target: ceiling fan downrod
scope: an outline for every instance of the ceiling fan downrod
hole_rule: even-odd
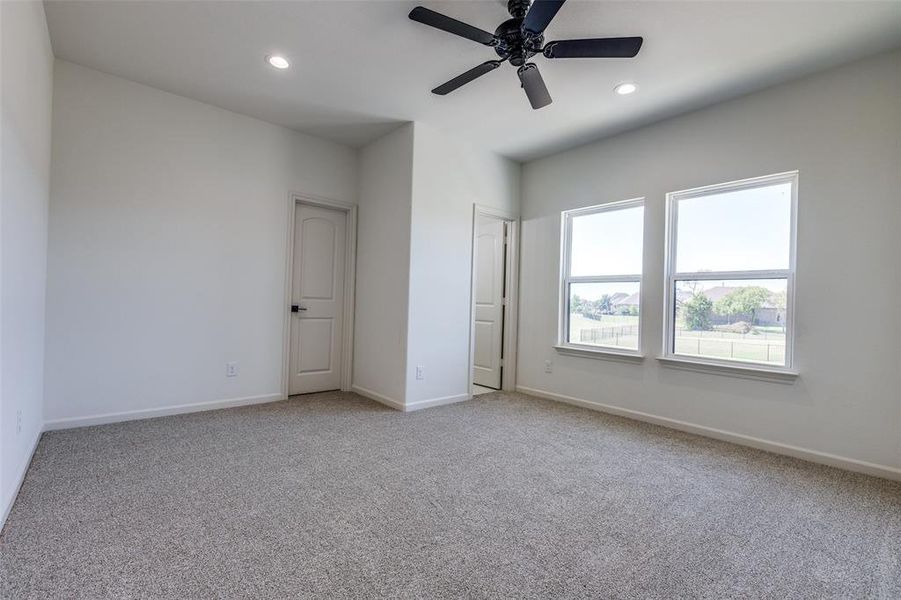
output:
[[[509,12],[513,18],[523,19],[526,15],[532,0],[509,0],[507,6]]]

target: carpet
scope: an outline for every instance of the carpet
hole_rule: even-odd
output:
[[[520,394],[494,392],[463,403],[408,413],[397,412],[347,392],[298,397],[284,402],[45,433],[0,540],[0,594],[4,598],[291,598],[301,597],[480,598],[901,598],[901,485]]]

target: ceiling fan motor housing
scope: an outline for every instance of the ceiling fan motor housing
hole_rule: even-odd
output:
[[[527,36],[522,29],[523,18],[515,17],[502,22],[494,32],[498,42],[494,49],[500,57],[509,60],[512,65],[520,66],[539,51],[544,39],[543,35],[535,36]]]
[[[512,18],[502,22],[494,32],[498,42],[495,49],[499,56],[510,62],[514,66],[519,67],[525,64],[528,59],[540,52],[544,39],[544,35],[533,35],[523,30],[523,22],[530,8],[531,0],[509,0],[507,6]]]

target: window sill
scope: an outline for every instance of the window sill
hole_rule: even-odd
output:
[[[798,372],[789,370],[749,364],[722,364],[671,356],[656,358],[660,363],[667,367],[676,369],[687,370],[726,376],[790,384],[794,383],[799,376]]]
[[[619,350],[612,348],[589,348],[581,346],[565,345],[555,345],[554,348],[560,354],[587,358],[618,361],[630,363],[639,363],[644,360],[644,356],[638,352],[626,350]]]

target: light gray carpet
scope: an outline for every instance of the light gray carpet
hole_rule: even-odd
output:
[[[330,393],[272,404],[64,431],[45,434],[0,541],[0,592],[4,598],[496,597],[709,598],[901,598],[901,485],[516,394],[488,394],[466,403],[402,414],[351,394]]]

